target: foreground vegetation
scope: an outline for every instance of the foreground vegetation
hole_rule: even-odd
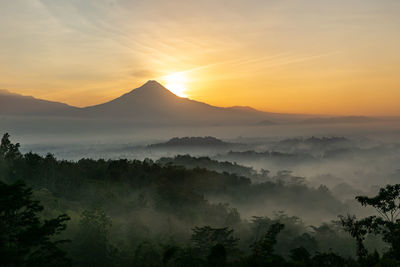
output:
[[[397,217],[400,210],[400,185],[389,185],[381,190],[376,197],[356,197],[361,205],[375,208],[379,215],[359,219],[352,215],[340,216],[337,221],[309,227],[300,218],[280,212],[268,217],[261,214],[243,219],[237,210],[224,202],[211,201],[207,199],[222,199],[234,203],[244,203],[250,207],[268,201],[290,205],[294,209],[310,208],[317,212],[327,210],[340,214],[344,209],[340,201],[336,200],[325,187],[310,188],[288,173],[281,173],[269,181],[254,185],[248,177],[238,175],[234,170],[240,170],[242,175],[251,171],[225,162],[222,167],[212,161],[214,171],[195,167],[188,169],[164,162],[117,160],[100,160],[82,159],[76,162],[57,160],[50,154],[43,156],[32,153],[20,154],[19,144],[13,144],[6,133],[1,140],[0,151],[0,266],[164,266],[400,266],[400,221]],[[188,157],[179,159],[192,163],[193,159]],[[203,163],[209,164],[209,160],[202,158]]]

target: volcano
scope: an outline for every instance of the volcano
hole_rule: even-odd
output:
[[[150,80],[143,85],[121,96],[110,101],[97,105],[80,108],[72,106],[62,103],[43,100],[31,97],[14,94],[4,91],[0,91],[0,115],[11,115],[43,117],[54,117],[83,120],[108,121],[122,121],[130,124],[142,124],[160,126],[166,125],[170,126],[179,125],[197,125],[201,126],[206,125],[214,126],[227,125],[271,125],[290,122],[306,118],[308,116],[291,114],[279,114],[259,111],[253,108],[236,106],[232,107],[218,107],[186,98],[180,97],[174,94],[162,85],[156,81]]]

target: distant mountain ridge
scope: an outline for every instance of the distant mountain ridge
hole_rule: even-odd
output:
[[[52,116],[61,115],[68,113],[77,111],[79,109],[77,108],[63,103],[45,100],[35,98],[31,96],[25,96],[13,93],[7,90],[2,89],[0,92],[0,115],[48,115]]]
[[[66,104],[13,94],[6,91],[0,94],[0,115],[44,116],[74,118],[82,119],[116,121],[125,121],[128,123],[152,125],[208,125],[212,126],[227,125],[256,125],[261,121],[269,121],[276,120],[276,122],[286,117],[290,119],[291,115],[269,113],[260,111],[246,107],[236,107],[226,108],[213,106],[208,104],[185,98],[178,97],[159,83],[153,80],[150,80],[138,88],[108,102],[97,105],[81,108],[70,106]]]
[[[45,117],[54,117],[83,120],[108,121],[120,121],[128,124],[139,125],[173,126],[177,125],[198,126],[244,125],[251,126],[269,126],[277,124],[284,124],[297,122],[310,123],[332,123],[335,119],[316,118],[312,115],[296,114],[284,114],[265,112],[246,106],[218,107],[186,98],[178,97],[155,80],[150,80],[143,85],[108,102],[96,105],[80,108],[57,102],[38,99],[33,97],[14,94],[5,90],[0,90],[0,115],[9,115]]]

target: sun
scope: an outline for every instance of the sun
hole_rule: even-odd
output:
[[[177,72],[164,76],[163,79],[165,82],[165,87],[169,90],[176,95],[180,97],[187,97],[186,90],[187,90],[186,86],[187,80],[187,78],[183,72]]]

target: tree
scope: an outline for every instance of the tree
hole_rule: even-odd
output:
[[[349,232],[352,237],[356,239],[358,248],[357,247],[359,259],[364,259],[368,254],[368,253],[363,244],[366,234],[380,234],[383,240],[391,246],[387,254],[391,257],[397,260],[400,260],[400,219],[398,219],[400,212],[400,184],[388,185],[384,188],[381,188],[379,192],[375,197],[357,196],[356,200],[360,202],[362,206],[372,206],[380,216],[370,216],[357,221],[355,216],[340,217],[345,230]]]
[[[22,155],[19,150],[20,144],[18,143],[15,144],[11,143],[10,138],[9,140],[10,136],[8,133],[5,133],[2,138],[1,140],[0,149],[0,157],[7,160],[12,160],[21,157]]]
[[[64,253],[59,247],[60,244],[67,242],[67,240],[54,240],[54,236],[58,235],[66,229],[66,222],[70,219],[65,213],[56,218],[42,221],[39,216],[43,209],[39,202],[32,199],[32,190],[26,187],[24,183],[20,181],[10,185],[0,181],[0,266],[56,266],[68,266],[69,262]]]
[[[221,246],[223,246],[227,254],[237,251],[237,244],[239,239],[233,237],[233,230],[227,227],[221,228],[213,228],[209,226],[202,227],[194,227],[193,232],[191,239],[195,247],[198,251],[200,255],[206,256],[211,252],[212,247],[217,251],[221,251]],[[216,245],[220,245],[219,247],[215,248]]]
[[[368,254],[368,252],[364,245],[365,238],[368,233],[372,233],[374,228],[371,227],[373,222],[374,217],[369,217],[362,220],[357,220],[356,216],[346,215],[348,217],[340,216],[341,222],[344,229],[346,231],[356,240],[357,251],[356,251],[359,261],[363,261]]]
[[[257,257],[259,256],[263,257],[267,257],[273,255],[274,249],[274,247],[277,242],[277,235],[283,230],[284,226],[283,224],[279,223],[275,223],[270,226],[268,231],[260,240],[256,240],[251,246],[253,253],[253,255]]]
[[[298,266],[309,266],[310,264],[311,256],[309,252],[303,247],[297,247],[299,248],[292,249],[290,252],[290,259]]]
[[[286,260],[279,256],[274,253],[274,247],[277,242],[277,235],[281,232],[284,227],[284,225],[278,222],[270,225],[268,230],[266,234],[261,238],[253,243],[250,247],[252,251],[252,254],[249,259],[248,266],[282,266]]]
[[[135,266],[152,267],[160,266],[163,265],[163,261],[161,256],[153,244],[149,242],[143,242],[136,248],[135,253]],[[165,265],[167,265],[169,259],[165,259]]]
[[[379,213],[382,218],[388,222],[395,223],[400,213],[400,183],[395,185],[388,185],[384,188],[381,188],[377,196],[373,197],[361,196],[357,196],[356,199],[360,202],[362,206],[372,206]]]
[[[108,234],[112,224],[111,219],[100,209],[93,210],[86,210],[82,213],[78,231],[74,240],[73,253],[76,259],[78,259],[78,264],[82,266],[111,266],[115,258],[116,248],[109,242]]]
[[[340,256],[334,253],[330,252],[328,253],[317,253],[312,259],[312,266],[320,267],[321,266],[337,267],[350,266],[354,266],[354,264],[346,264],[346,260]]]
[[[9,134],[5,133],[1,139],[0,148],[0,177],[5,181],[11,181],[10,178],[14,178],[13,182],[18,179],[16,173],[18,169],[19,171],[17,159],[21,159],[22,155],[19,150],[19,143],[15,144],[11,143]]]
[[[213,267],[222,267],[226,266],[227,257],[225,248],[222,244],[218,244],[214,246],[211,249],[210,253],[207,258],[208,266]]]

